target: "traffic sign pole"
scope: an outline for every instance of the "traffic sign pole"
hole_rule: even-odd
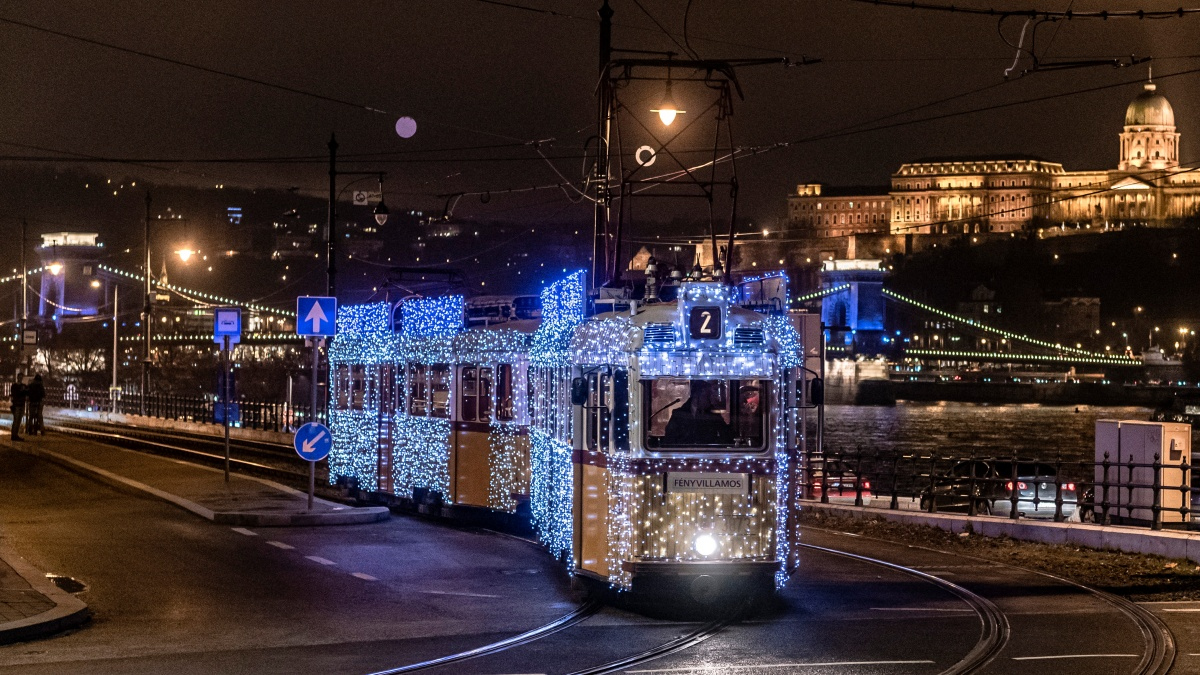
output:
[[[312,423],[317,421],[318,393],[318,377],[320,358],[320,348],[323,341],[321,337],[312,337],[311,341],[312,345],[312,373],[310,381],[311,395],[311,411],[310,415]],[[315,487],[315,461],[310,460],[308,500],[308,510],[312,510],[313,506]]]
[[[230,423],[229,414],[230,382],[230,335],[224,335],[223,340],[224,379],[223,386],[224,412],[224,479],[227,484],[230,479]]]
[[[318,425],[320,351],[326,337],[335,335],[336,330],[337,298],[330,296],[301,296],[297,298],[296,329],[297,334],[307,337],[312,350],[312,365],[310,383],[310,424]],[[315,463],[325,456],[314,458],[310,456],[312,448],[321,437],[317,436],[305,444],[296,446],[300,456],[309,461],[310,466],[309,477],[308,508],[311,512],[313,507],[315,487]],[[332,278],[333,258],[329,257],[331,279]],[[322,426],[324,437],[328,438],[329,430]],[[337,147],[331,140],[331,148]],[[332,215],[333,201],[330,205]],[[299,431],[296,439],[301,438]]]

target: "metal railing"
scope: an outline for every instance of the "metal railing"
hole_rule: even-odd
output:
[[[237,399],[229,403],[230,426],[250,429],[281,432],[293,430],[311,420],[309,405],[280,402],[266,402]],[[47,387],[45,405],[82,410],[130,414],[141,414],[142,398],[139,392],[122,391],[114,398],[107,389],[90,389],[67,387]],[[215,397],[150,394],[145,401],[146,416],[156,418],[208,424],[224,425],[225,405]]]
[[[969,455],[883,453],[858,450],[851,452],[837,451],[807,456],[799,485],[803,496],[826,503],[833,501],[897,510],[906,502],[909,509],[928,512],[955,511],[971,515],[1001,515],[1009,518],[1040,517],[1062,522],[1069,519],[1108,524],[1146,525],[1158,531],[1165,523],[1189,527],[1193,515],[1192,499],[1200,500],[1200,489],[1191,486],[1191,465],[1186,457],[1176,463],[1164,463],[1157,453],[1150,462],[1114,461],[1106,452],[1100,461]]]

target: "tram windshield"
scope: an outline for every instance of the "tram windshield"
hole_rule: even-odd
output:
[[[764,445],[768,389],[766,380],[691,380],[684,378],[660,378],[644,381],[645,418],[650,421],[645,426],[645,448],[650,449],[689,448],[731,448],[762,449]]]

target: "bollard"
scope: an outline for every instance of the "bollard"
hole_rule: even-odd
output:
[[[1184,523],[1190,523],[1191,519],[1190,515],[1191,511],[1190,507],[1192,496],[1191,494],[1192,490],[1188,482],[1191,467],[1186,456],[1184,456],[1180,465],[1181,473],[1181,481],[1180,485],[1181,497],[1181,505],[1180,512]]]
[[[1125,517],[1132,519],[1133,511],[1134,474],[1136,466],[1132,456],[1128,463],[1128,480],[1126,484],[1126,488],[1128,493],[1125,505],[1126,512]]]
[[[1152,498],[1152,530],[1162,530],[1161,499],[1161,470],[1160,455],[1156,452],[1153,457],[1152,468],[1153,472],[1152,487],[1153,491]]]
[[[1103,480],[1102,484],[1103,494],[1103,498],[1101,503],[1102,509],[1102,520],[1098,522],[1103,525],[1110,525],[1109,507],[1110,505],[1108,495],[1109,485],[1110,467],[1109,452],[1105,451],[1103,457]],[[1093,500],[1095,496],[1093,489]]]
[[[892,510],[898,510],[898,466],[900,458],[900,450],[894,450],[893,455],[892,475],[891,486],[891,497],[889,507]]]
[[[930,458],[929,481],[928,501],[929,513],[937,513],[936,494],[935,488],[936,486],[936,467],[937,457],[936,453],[931,453]]]
[[[821,503],[825,504],[829,503],[828,486],[828,466],[823,455],[821,461]]]
[[[1065,519],[1063,515],[1062,474],[1061,455],[1055,460],[1055,509],[1054,522],[1064,522]]]
[[[1009,517],[1014,520],[1019,518],[1018,502],[1019,500],[1019,492],[1018,469],[1017,458],[1014,454],[1011,459],[1010,482],[1010,512]]]
[[[969,492],[968,503],[968,516],[973,517],[977,515],[976,499],[977,495],[975,453],[972,452],[970,458]]]
[[[862,453],[861,446],[858,446],[855,467],[855,500],[854,504],[857,508],[863,506],[863,490],[864,476],[862,472]]]

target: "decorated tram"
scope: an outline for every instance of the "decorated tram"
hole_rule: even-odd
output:
[[[811,369],[804,367],[806,326],[814,317],[748,309],[741,291],[718,280],[691,280],[675,286],[670,301],[589,303],[581,271],[547,287],[541,294],[541,318],[464,329],[464,299],[456,296],[342,307],[329,355],[331,374],[330,424],[335,442],[329,459],[331,481],[354,481],[360,489],[443,515],[478,518],[481,514],[528,525],[541,543],[580,578],[620,590],[682,592],[703,603],[783,584],[795,561],[789,547],[797,535],[793,509],[800,487]],[[809,355],[820,348],[810,337]]]

